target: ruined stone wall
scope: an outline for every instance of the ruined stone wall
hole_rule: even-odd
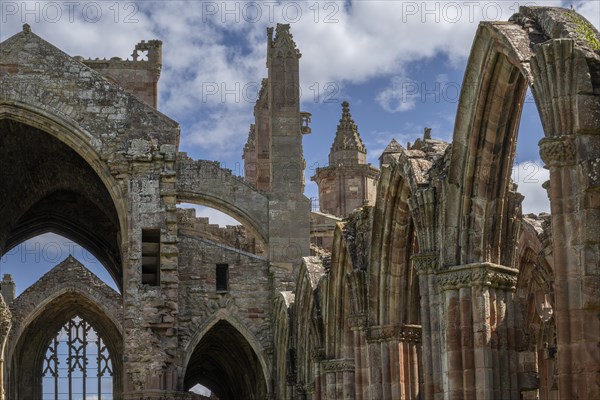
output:
[[[241,324],[251,333],[260,345],[258,357],[265,360],[266,365],[270,366],[273,343],[272,328],[272,295],[273,285],[269,270],[269,264],[266,259],[212,242],[198,236],[191,235],[187,232],[181,232],[179,238],[179,308],[179,316],[178,331],[180,343],[179,350],[182,361],[187,359],[200,339],[199,334],[221,317],[227,316],[229,322]],[[229,268],[229,290],[219,292],[216,287],[216,264],[227,264]],[[181,368],[188,368],[186,364]]]
[[[117,56],[109,60],[89,59],[85,60],[80,57],[74,57],[91,68],[97,71],[109,80],[133,94],[146,104],[157,109],[158,103],[158,82],[160,75],[162,59],[162,42],[157,40],[152,40],[147,42],[143,41],[137,44],[132,54],[133,60],[123,60]]]
[[[485,23],[479,28],[469,62],[461,97],[452,146],[426,137],[406,149],[399,148],[385,157],[374,208],[364,208],[336,227],[331,256],[306,257],[309,251],[309,204],[303,193],[302,121],[298,96],[285,96],[284,87],[299,87],[299,53],[286,24],[268,31],[268,118],[261,120],[268,129],[269,193],[263,192],[212,162],[192,160],[178,151],[179,131],[175,123],[118,86],[33,34],[29,28],[0,44],[0,118],[10,135],[27,125],[53,137],[78,154],[100,181],[115,209],[109,223],[120,263],[112,265],[123,295],[108,292],[71,259],[10,304],[12,328],[5,353],[8,391],[12,398],[35,398],[34,375],[45,335],[64,314],[77,312],[95,322],[114,345],[115,360],[122,360],[119,387],[125,399],[188,398],[186,372],[192,363],[199,377],[203,372],[202,353],[191,356],[205,337],[219,329],[206,346],[218,343],[217,354],[226,347],[252,359],[241,366],[228,358],[230,378],[255,379],[262,398],[277,392],[290,399],[502,398],[511,399],[542,397],[567,399],[599,397],[598,369],[599,206],[598,195],[600,53],[578,34],[582,26],[596,39],[600,34],[569,10],[526,7],[508,23]],[[552,216],[539,218],[521,216],[520,197],[510,179],[520,108],[528,84],[532,85],[546,136],[540,143],[542,157],[550,171],[549,193]],[[265,246],[265,258],[232,247],[232,232],[215,229],[176,210],[181,201],[210,205],[238,217]],[[25,211],[2,176],[0,248],[15,239],[12,229]],[[155,284],[143,282],[144,230],[157,235],[158,279]],[[216,291],[216,263],[229,265],[229,288]],[[234,341],[219,343],[219,333]]]
[[[257,245],[256,239],[248,233],[246,228],[242,225],[229,225],[225,227],[221,227],[217,224],[211,224],[208,217],[196,217],[196,213],[195,209],[178,209],[177,213],[178,221],[178,229],[183,234],[199,237],[215,243],[219,243],[234,249],[263,256],[266,250],[259,244]]]

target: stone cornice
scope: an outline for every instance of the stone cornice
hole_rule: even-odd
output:
[[[439,257],[437,253],[421,253],[421,254],[412,255],[411,259],[413,266],[419,275],[437,273],[439,269]]]
[[[369,343],[380,342],[384,342],[394,340],[405,342],[419,343],[421,340],[421,333],[422,329],[420,325],[409,325],[406,324],[402,325],[387,325],[370,327],[367,333],[367,340]]]
[[[439,284],[443,290],[456,289],[467,287],[490,287],[508,290],[514,290],[516,286],[518,270],[513,268],[491,263],[476,263],[452,267],[448,270],[438,272]]]
[[[321,347],[317,347],[319,348],[313,348],[311,354],[312,358],[314,362],[318,362],[322,361],[325,357],[325,350]]]
[[[348,319],[349,325],[352,331],[353,330],[362,330],[366,329],[368,322],[367,314],[365,311],[364,313],[356,314],[351,314]]]
[[[323,373],[346,372],[354,372],[355,368],[354,359],[331,359],[329,360],[323,360],[321,363],[321,370]]]

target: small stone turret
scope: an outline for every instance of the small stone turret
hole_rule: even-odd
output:
[[[324,168],[318,168],[311,180],[315,181],[319,187],[319,200],[321,212],[341,217],[345,217],[358,207],[374,204],[376,188],[379,173],[378,169],[366,163],[367,150],[361,139],[357,126],[351,116],[349,104],[346,100],[342,104],[342,114],[329,156],[329,166]]]

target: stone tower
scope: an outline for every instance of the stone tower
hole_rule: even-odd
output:
[[[342,116],[338,125],[336,135],[329,154],[329,166],[317,169],[315,175],[310,179],[317,183],[319,190],[320,208],[321,212],[342,217],[349,215],[353,210],[361,206],[374,203],[376,187],[379,174],[379,170],[366,162],[366,155],[367,151],[360,137],[357,126],[351,116],[348,102],[344,101],[342,105]]]
[[[308,113],[300,113],[299,60],[301,56],[292,37],[289,24],[278,24],[274,31],[272,27],[267,30],[267,61],[268,77],[262,80],[261,88],[254,109],[255,122],[250,127],[248,139],[243,152],[245,180],[260,190],[269,194],[269,249],[272,271],[278,289],[287,289],[293,286],[301,257],[309,254],[309,241],[310,229],[309,224],[310,202],[303,194],[305,161],[303,156],[302,139],[303,135],[310,132],[308,125]],[[292,220],[297,221],[292,225],[288,222]]]

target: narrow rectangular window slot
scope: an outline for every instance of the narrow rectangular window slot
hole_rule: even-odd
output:
[[[142,284],[153,286],[158,286],[160,283],[160,230],[148,230],[144,229],[142,232]]]
[[[229,264],[216,264],[216,292],[227,292],[229,289],[228,281],[229,275]]]

